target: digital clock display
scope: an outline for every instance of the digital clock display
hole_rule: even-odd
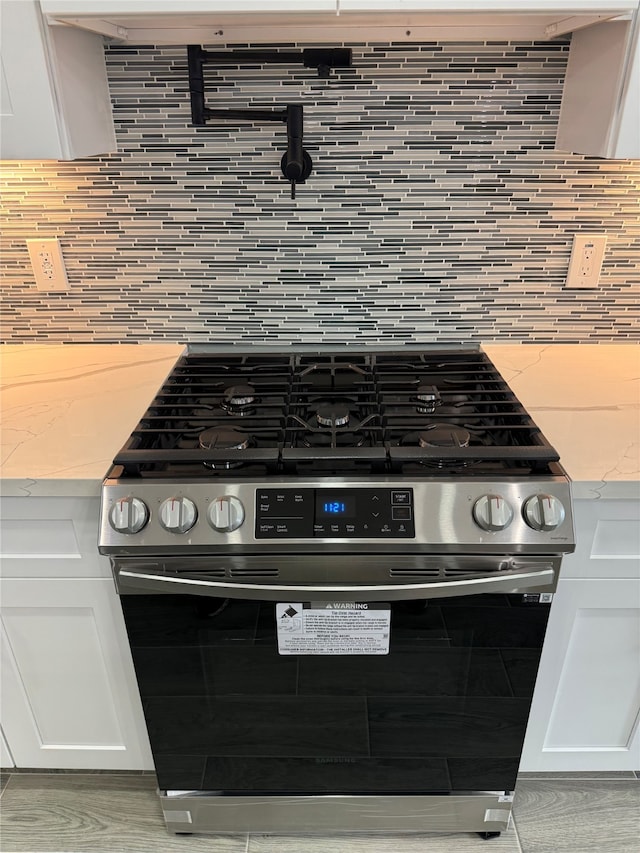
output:
[[[356,500],[353,492],[346,494],[331,494],[330,492],[318,491],[316,494],[316,519],[328,519],[332,518],[339,519],[354,519],[356,514],[355,509]]]
[[[286,483],[273,488],[257,488],[255,496],[255,539],[313,541],[324,540],[335,543],[353,540],[391,540],[415,538],[413,488],[402,485],[394,487],[378,486],[371,488],[327,481],[327,486],[318,488],[307,487],[302,488]]]

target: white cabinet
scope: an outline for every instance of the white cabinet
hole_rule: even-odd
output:
[[[68,17],[79,15],[106,16],[124,14],[132,16],[177,14],[184,15],[195,14],[200,15],[221,12],[281,12],[330,11],[335,13],[337,8],[337,0],[236,0],[232,3],[227,0],[41,0],[42,11],[46,14]]]
[[[377,11],[388,12],[421,11],[450,12],[455,13],[467,11],[513,13],[523,13],[523,0],[235,0],[234,4],[226,0],[40,0],[44,14],[66,17],[128,14],[132,16],[179,14],[204,14],[233,11],[270,12],[287,11],[303,13],[309,11]],[[530,0],[526,5],[525,14],[550,12],[555,13],[602,13],[623,11],[633,5],[633,0],[550,0]]]
[[[96,769],[153,769],[152,761],[120,605],[107,560],[97,555],[98,499],[28,498],[5,498],[2,503],[2,569],[1,594],[2,692],[2,724],[9,755],[17,767]]]
[[[338,0],[239,0],[235,4],[216,0],[42,0],[42,9],[50,20],[62,21],[133,44],[211,44],[285,42],[361,43],[365,41],[439,41],[532,40],[549,39],[633,9],[636,0],[533,0],[524,6],[519,0]]]
[[[129,671],[131,666],[122,616],[112,580],[88,578],[60,579],[11,579],[2,580],[2,720],[11,753],[18,767],[137,769],[151,766],[145,747],[144,726],[138,725],[138,701]]]
[[[553,12],[576,13],[620,11],[630,4],[616,0],[533,0],[524,4],[519,0],[340,0],[339,7],[341,11],[397,11],[482,12],[516,13],[525,14]]]
[[[607,158],[640,158],[640,7],[632,20],[604,22],[573,34],[562,100],[556,143],[556,150]]]
[[[521,766],[522,771],[585,771],[638,770],[640,762],[640,502],[632,501],[575,501],[577,552],[565,558],[557,592],[554,599],[530,719]]]
[[[42,18],[38,3],[33,0],[1,0],[0,57],[0,159],[72,159],[116,151],[116,145],[105,64],[103,40],[101,36],[61,25],[48,27]]]

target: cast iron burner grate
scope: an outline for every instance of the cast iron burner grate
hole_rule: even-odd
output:
[[[478,350],[445,350],[417,352],[352,353],[347,350],[331,353],[278,355],[262,354],[226,355],[207,352],[189,352],[181,357],[114,462],[119,477],[266,477],[282,474],[304,475],[389,474],[432,476],[441,474],[518,475],[556,473],[558,457],[486,355]]]

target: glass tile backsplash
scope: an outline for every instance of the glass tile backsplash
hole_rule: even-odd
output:
[[[3,337],[5,341],[100,342],[166,341],[341,344],[345,341],[391,343],[466,341],[588,342],[639,339],[637,308],[640,285],[640,161],[610,161],[558,153],[553,148],[569,44],[566,40],[548,43],[353,44],[353,68],[335,69],[327,80],[298,65],[206,67],[208,106],[281,109],[288,103],[304,104],[304,144],[313,161],[313,172],[293,201],[279,165],[287,141],[284,124],[220,120],[200,129],[191,126],[185,47],[109,46],[106,52],[118,143],[117,153],[71,162],[4,163],[1,176]],[[563,287],[575,232],[608,235],[600,288],[570,291]],[[59,237],[71,289],[45,295],[36,289],[25,242],[28,237]]]

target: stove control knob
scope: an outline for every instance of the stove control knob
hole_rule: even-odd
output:
[[[222,496],[211,501],[208,512],[208,519],[211,526],[216,530],[220,532],[231,532],[238,529],[244,523],[245,513],[243,505],[239,499],[233,496]]]
[[[559,527],[565,519],[565,510],[561,501],[554,496],[547,494],[538,494],[530,497],[526,500],[523,506],[523,516],[528,526],[538,531],[551,531]]]
[[[169,532],[182,534],[188,532],[194,525],[197,519],[197,510],[195,504],[189,498],[182,496],[175,496],[164,501],[161,505],[159,511],[159,520],[162,527]]]
[[[485,531],[499,531],[504,529],[509,526],[513,518],[513,510],[511,506],[501,495],[491,494],[487,494],[479,498],[474,505],[473,510],[473,517],[476,524]]]
[[[143,501],[135,497],[129,496],[115,501],[109,512],[109,522],[112,528],[120,533],[129,534],[135,534],[144,528],[148,521],[149,517],[149,510]]]

